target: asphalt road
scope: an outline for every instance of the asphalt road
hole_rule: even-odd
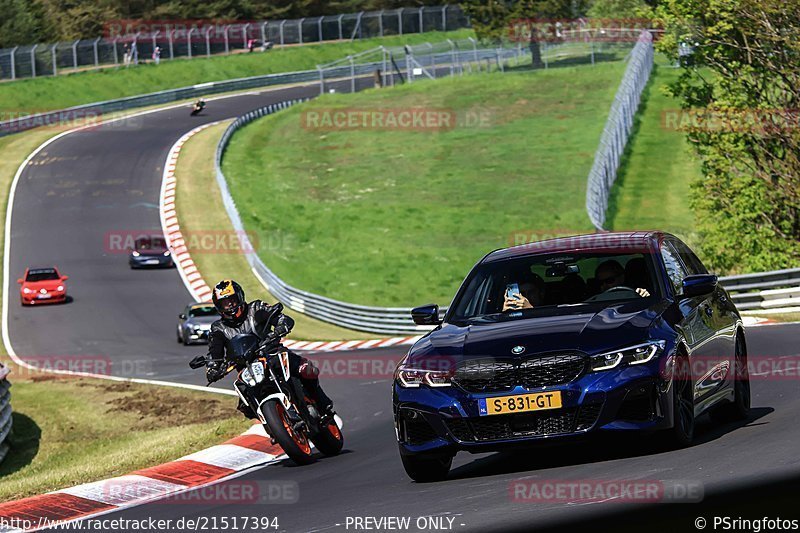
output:
[[[753,413],[748,423],[724,425],[700,424],[695,446],[674,452],[660,447],[659,441],[602,441],[590,446],[535,449],[515,454],[458,455],[448,481],[435,484],[413,484],[404,474],[397,453],[391,418],[390,380],[385,374],[331,376],[324,384],[345,421],[346,450],[342,455],[299,468],[288,461],[254,471],[221,486],[251,481],[296,485],[299,501],[277,505],[220,504],[205,499],[201,505],[156,503],[113,513],[106,517],[147,518],[277,516],[281,531],[347,531],[348,517],[385,516],[439,516],[453,519],[452,529],[466,531],[524,529],[598,517],[628,506],[620,503],[574,504],[569,502],[514,503],[509,496],[509,484],[516,479],[601,479],[679,480],[703,483],[708,498],[731,487],[786,474],[800,475],[800,459],[796,453],[800,432],[795,413],[800,412],[800,385],[797,379],[753,379]],[[21,176],[14,201],[11,240],[9,294],[16,295],[16,279],[28,265],[56,265],[70,276],[71,304],[25,309],[10,299],[9,324],[11,342],[18,356],[40,363],[55,358],[112,361],[114,373],[203,385],[202,374],[190,372],[185,362],[203,348],[185,348],[175,342],[175,316],[190,298],[176,271],[130,271],[125,254],[113,253],[107,246],[108,233],[160,228],[157,207],[163,164],[169,147],[185,132],[202,123],[228,118],[273,102],[317,94],[315,87],[274,90],[211,102],[203,116],[190,118],[186,107],[142,116],[126,128],[115,127],[77,133],[60,139],[37,156]],[[800,356],[797,344],[798,325],[751,328],[748,333],[751,358]],[[403,348],[321,355],[317,358],[397,361]],[[700,513],[704,508],[701,503],[669,506]],[[679,530],[695,530],[690,522]]]

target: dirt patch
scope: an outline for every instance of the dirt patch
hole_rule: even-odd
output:
[[[108,412],[123,412],[135,414],[143,424],[149,428],[156,428],[194,424],[229,418],[238,414],[236,410],[236,399],[232,397],[222,399],[209,395],[201,396],[177,394],[165,388],[153,387],[147,390],[132,390],[131,384],[121,383],[108,387],[115,392],[128,392],[122,396],[106,402],[109,407]]]

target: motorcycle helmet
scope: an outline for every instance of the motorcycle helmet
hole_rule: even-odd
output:
[[[219,282],[214,288],[212,298],[213,303],[223,320],[235,323],[241,323],[245,317],[246,303],[244,291],[238,283],[230,279],[226,279]]]

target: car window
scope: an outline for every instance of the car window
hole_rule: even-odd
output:
[[[682,291],[682,285],[683,279],[687,276],[687,272],[680,260],[679,254],[670,242],[666,241],[662,245],[661,250],[661,254],[669,278],[673,286],[675,294],[680,294]]]
[[[218,314],[215,307],[211,306],[206,307],[196,307],[189,310],[188,316],[193,317],[200,317],[217,316]]]
[[[687,270],[690,275],[707,274],[708,272],[702,263],[686,244],[677,240],[673,242],[678,252],[681,259]]]
[[[579,307],[589,305],[614,305],[627,301],[634,301],[659,294],[657,278],[652,255],[646,250],[634,250],[614,252],[575,252],[534,255],[510,258],[481,264],[473,270],[454,302],[449,320],[458,321],[487,321],[510,320],[531,316],[531,312],[549,308],[561,308],[558,312],[563,313],[572,308],[579,312]],[[522,306],[519,313],[513,313],[507,302],[519,299]]]
[[[40,269],[38,270],[30,270],[26,278],[26,281],[33,282],[53,280],[59,280],[60,278],[59,274],[55,270],[51,269]]]

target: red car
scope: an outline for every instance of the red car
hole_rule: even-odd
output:
[[[65,281],[69,278],[66,276],[62,276],[55,267],[49,268],[30,268],[26,269],[25,276],[16,281],[21,285],[20,291],[21,305],[30,305],[50,303],[62,303],[66,301],[67,295],[67,291]]]

